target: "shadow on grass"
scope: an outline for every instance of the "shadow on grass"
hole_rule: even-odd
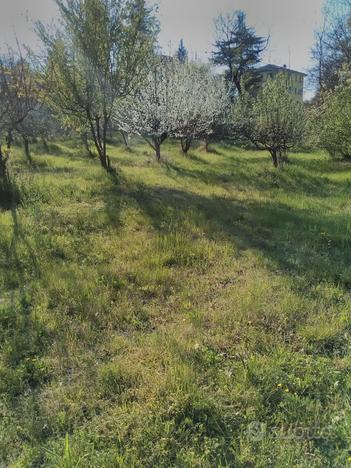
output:
[[[11,241],[4,252],[7,266],[4,278],[9,294],[0,306],[0,325],[2,329],[3,361],[2,376],[3,382],[0,386],[0,391],[6,393],[13,408],[18,408],[17,398],[26,393],[31,393],[37,386],[49,380],[49,373],[41,361],[49,343],[49,333],[42,322],[32,313],[33,307],[33,293],[29,285],[33,279],[40,277],[40,267],[37,254],[39,246],[28,241],[27,236],[19,220],[16,208],[12,206],[11,211],[13,226],[13,233]]]
[[[273,268],[282,270],[292,275],[307,276],[309,281],[316,282],[327,280],[351,289],[351,246],[349,221],[346,216],[330,216],[301,209],[294,209],[281,203],[267,202],[239,201],[222,197],[207,197],[189,192],[161,187],[152,189],[140,186],[125,195],[135,200],[143,212],[147,215],[155,229],[166,234],[172,229],[181,229],[183,225],[188,224],[190,219],[205,231],[208,238],[215,240],[221,239],[229,241],[240,251],[251,249],[258,250],[274,263]]]
[[[105,211],[108,217],[110,223],[116,228],[120,228],[122,225],[121,217],[121,213],[123,209],[126,202],[126,194],[125,189],[126,185],[126,181],[116,168],[115,170],[108,173],[107,174],[111,182],[101,193],[105,207]]]
[[[61,167],[53,166],[48,163],[44,161],[36,161],[30,166],[30,170],[34,173],[39,173],[44,176],[46,175],[53,174],[58,174],[56,175],[60,176],[63,174],[70,174],[77,173],[77,174],[81,172],[81,168],[76,168],[69,165]]]
[[[33,145],[34,150],[37,155],[46,155],[59,156],[63,156],[67,157],[67,147],[66,149],[55,143],[48,143],[47,146],[38,143]]]
[[[192,150],[189,150],[189,153],[186,155],[182,155],[184,158],[196,163],[206,166],[210,165],[211,163],[193,153]]]
[[[41,160],[41,156],[53,156],[57,158],[61,158],[67,160],[72,159],[82,161],[98,161],[97,155],[92,156],[86,153],[86,150],[79,145],[69,144],[65,144],[61,146],[59,143],[48,143],[47,147],[45,147],[39,143],[33,145],[32,151],[34,158],[32,158],[32,167],[40,167],[47,164],[46,162]],[[69,151],[67,154],[67,149]]]
[[[188,168],[176,162],[168,161],[165,166],[170,177],[180,177],[198,180],[207,184],[216,185],[231,185],[236,188],[248,190],[251,189],[263,191],[264,190],[281,189],[287,192],[321,198],[329,196],[333,193],[349,189],[344,182],[333,181],[326,177],[321,177],[320,175],[306,172],[303,167],[293,164],[281,171],[275,170],[271,170],[269,166],[258,173],[253,173],[250,169],[250,165],[260,162],[262,165],[262,158],[252,158],[241,160],[237,157],[233,158],[229,156],[226,161],[214,162],[209,171],[205,165],[198,164],[195,168]],[[227,163],[230,158],[230,164]]]
[[[326,157],[326,158],[304,160],[303,162],[296,158],[296,164],[300,166],[303,164],[304,168],[312,173],[323,174],[329,174],[350,173],[351,169],[351,161],[347,161],[335,160]]]
[[[10,209],[19,205],[21,201],[21,196],[20,191],[17,186],[15,182],[9,177],[0,177],[0,209],[6,210],[10,210]]]
[[[119,176],[104,194],[106,210],[111,221],[116,227],[120,225],[120,214],[125,204],[136,203],[157,230],[166,232],[172,226],[182,226],[192,219],[204,229],[208,238],[229,240],[238,250],[257,249],[274,263],[274,268],[285,271],[292,275],[306,276],[309,281],[316,282],[327,280],[351,289],[351,255],[350,224],[346,215],[332,215],[317,208],[313,210],[309,201],[308,208],[295,208],[278,201],[269,196],[267,201],[239,200],[227,197],[200,195],[186,190],[163,187],[149,187],[142,184],[131,185]],[[163,164],[168,176],[174,179],[181,178],[202,182],[210,185],[228,188],[232,185],[235,190],[267,192],[270,194],[277,190],[292,196],[306,196],[307,200],[319,199],[349,192],[349,184],[344,181],[332,180],[306,168],[306,161],[293,160],[292,164],[282,171],[272,170],[268,164],[254,171],[250,170],[251,164],[261,163],[265,155],[240,158],[234,148],[234,154],[216,160],[211,164],[197,156],[193,160],[191,168],[178,159]],[[330,161],[323,159],[307,161],[311,165],[329,165]]]

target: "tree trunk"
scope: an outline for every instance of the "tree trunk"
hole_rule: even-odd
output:
[[[209,145],[210,143],[208,139],[206,139],[205,142],[204,148],[206,153],[209,153]]]
[[[191,137],[181,138],[181,146],[183,154],[187,154],[191,146],[192,141]]]
[[[109,156],[107,155],[106,148],[106,142],[104,142],[98,149],[99,153],[99,157],[101,165],[107,172],[112,172],[112,168]]]
[[[243,95],[242,94],[242,89],[241,82],[240,78],[239,78],[235,76],[233,76],[233,82],[238,92],[239,96]]]
[[[0,144],[0,179],[4,178],[6,173],[6,164],[4,158],[4,156],[2,151],[2,147]]]
[[[8,182],[8,173],[7,166],[8,156],[3,153],[2,147],[0,144],[0,181],[4,182]]]
[[[88,135],[85,131],[82,135],[82,139],[83,145],[86,151],[88,156],[92,158],[94,157],[94,155],[90,148],[88,137]]]
[[[101,118],[99,117],[92,118],[90,114],[88,114],[88,118],[90,126],[91,132],[96,149],[98,153],[101,166],[108,172],[114,171],[111,165],[110,159],[107,154],[106,145],[107,129],[108,125],[108,121],[107,117],[104,117],[101,124]]]
[[[110,160],[107,154],[106,142],[107,138],[107,122],[106,118],[104,118],[103,123],[102,142],[102,147],[103,151],[102,152],[105,165],[106,165],[106,168],[109,172],[111,169]]]
[[[106,149],[100,149],[99,153],[99,157],[101,165],[105,170],[109,172],[110,171],[112,170],[111,166],[110,159],[106,153]]]
[[[29,141],[27,136],[23,135],[22,137],[23,139],[25,154],[26,157],[28,162],[31,164],[32,162],[31,153],[30,155]]]
[[[161,145],[158,141],[155,145],[155,150],[156,158],[157,162],[160,162],[161,160]]]
[[[122,129],[121,133],[124,144],[127,150],[131,150],[130,149],[128,141],[128,136]]]
[[[4,158],[0,157],[0,182],[6,180],[7,180],[7,167],[6,162],[2,159]]]
[[[13,129],[9,129],[6,138],[7,145],[7,149],[10,150],[13,142]]]
[[[49,149],[47,141],[45,137],[41,137],[42,144],[45,151],[49,151]]]
[[[274,167],[278,168],[278,164],[277,151],[275,150],[271,150],[270,152],[271,154]]]

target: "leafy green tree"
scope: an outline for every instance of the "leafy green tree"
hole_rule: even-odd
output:
[[[249,140],[259,148],[270,152],[274,166],[277,167],[289,150],[290,150],[302,141],[305,130],[305,114],[303,104],[298,101],[288,90],[288,84],[285,75],[282,74],[275,79],[269,80],[264,84],[256,99],[252,97],[247,93],[243,93],[234,107],[234,124],[238,133]]]
[[[216,21],[217,38],[212,55],[212,61],[215,65],[226,66],[226,79],[232,84],[239,94],[242,94],[243,88],[242,78],[246,75],[246,89],[258,82],[258,76],[254,72],[253,67],[261,61],[261,57],[268,44],[268,39],[256,35],[255,30],[247,25],[245,15],[241,10],[225,16],[220,15]]]
[[[320,97],[318,104],[310,109],[309,116],[309,120],[312,139],[314,144],[324,149],[333,157],[339,159],[351,159],[351,79],[347,78],[332,91],[325,91]]]
[[[145,73],[144,69],[154,50],[158,24],[154,17],[152,8],[147,7],[145,0],[55,0],[59,8],[61,19],[60,27],[50,33],[42,24],[38,24],[38,33],[46,47],[47,55],[47,63],[44,74],[49,96],[49,105],[57,112],[64,124],[74,129],[88,128],[103,168],[110,170],[111,166],[106,147],[107,141],[107,134],[111,126],[112,111],[116,100],[129,95]]]
[[[179,45],[176,55],[176,57],[181,63],[185,63],[188,59],[188,52],[184,44],[183,38],[182,40],[181,38]]]

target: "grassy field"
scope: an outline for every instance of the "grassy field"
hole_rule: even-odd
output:
[[[351,245],[351,164],[330,161],[322,154],[294,154],[285,170],[274,170],[268,155],[218,144],[209,155],[198,148],[185,158],[174,144],[165,145],[162,165],[157,165],[147,147],[135,143],[131,153],[116,145],[108,149],[118,169],[117,175],[106,175],[97,162],[86,157],[73,145],[52,145],[49,154],[34,146],[31,168],[18,148],[12,169],[19,200],[9,205],[2,201],[0,213],[0,467],[103,467],[164,466],[189,467],[346,466],[351,462],[350,353]]]

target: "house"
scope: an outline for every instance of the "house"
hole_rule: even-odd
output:
[[[287,65],[282,66],[272,65],[274,64],[269,64],[255,69],[255,71],[261,78],[261,83],[263,83],[269,79],[273,79],[277,77],[278,74],[283,73],[287,75],[288,81],[288,89],[298,100],[303,101],[304,79],[307,75],[301,72],[290,69],[285,66]]]

